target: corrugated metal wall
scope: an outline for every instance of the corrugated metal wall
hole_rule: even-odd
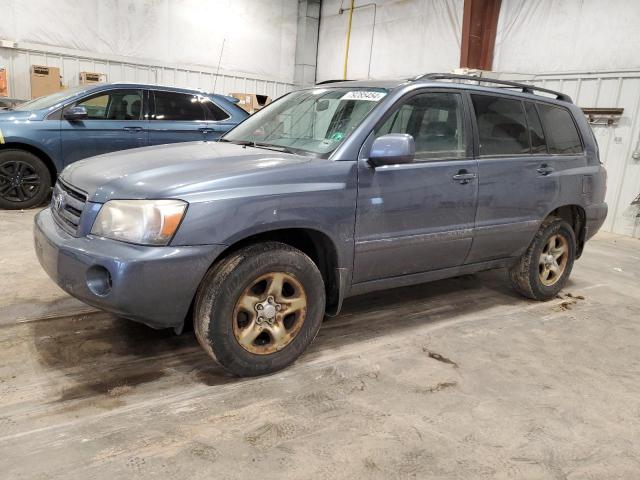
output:
[[[603,229],[611,232],[634,236],[640,239],[640,205],[631,203],[640,195],[640,160],[633,159],[635,151],[640,157],[640,71],[549,74],[534,75],[502,74],[501,77],[529,81],[539,86],[568,93],[579,107],[620,107],[625,109],[619,122],[613,126],[599,125],[592,126],[599,144],[601,159],[605,165],[608,173],[608,187],[606,199],[609,206],[609,213]]]
[[[30,99],[30,66],[35,64],[60,68],[64,86],[74,86],[78,84],[78,73],[84,71],[106,73],[110,82],[127,81],[173,85],[183,87],[198,88],[211,92],[226,94],[233,92],[247,92],[267,95],[274,99],[292,90],[294,85],[287,83],[224,73],[216,76],[216,71],[208,69],[197,70],[192,67],[185,68],[139,63],[130,63],[105,57],[95,58],[46,51],[17,48],[0,48],[0,66],[6,67],[8,71],[9,97],[23,99]]]

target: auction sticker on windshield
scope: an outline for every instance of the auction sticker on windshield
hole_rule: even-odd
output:
[[[376,102],[380,100],[385,96],[386,96],[386,92],[372,91],[351,91],[343,95],[340,100],[355,100],[374,101]]]

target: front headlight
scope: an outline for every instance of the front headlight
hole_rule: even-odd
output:
[[[105,203],[100,210],[91,230],[91,234],[99,236],[131,243],[150,245],[167,245],[178,228],[186,209],[187,203],[179,200],[112,200]]]

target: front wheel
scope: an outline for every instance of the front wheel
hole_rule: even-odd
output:
[[[51,175],[47,167],[38,157],[27,151],[16,149],[8,149],[0,151],[0,209],[25,209],[35,207],[44,203],[49,193],[51,185]]]
[[[564,286],[571,272],[574,263],[576,246],[575,234],[570,224],[564,220],[556,217],[549,217],[542,223],[531,244],[525,253],[511,269],[509,273],[512,285],[516,291],[525,296],[537,300],[548,300],[555,297]]]
[[[205,350],[227,370],[239,376],[255,376],[275,372],[294,362],[305,350],[314,339],[321,325],[325,307],[325,289],[321,274],[311,259],[302,252],[288,245],[276,242],[267,242],[246,247],[228,256],[209,270],[197,291],[194,314],[194,327],[198,340]]]

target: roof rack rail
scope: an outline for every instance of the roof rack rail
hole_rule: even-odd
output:
[[[331,80],[327,80],[316,83],[315,85],[320,85],[333,83],[342,82],[354,81],[355,80],[347,79],[329,79]]]
[[[502,85],[509,87],[522,89],[522,93],[528,93],[533,94],[537,91],[555,95],[558,100],[564,101],[572,104],[573,102],[570,96],[563,93],[522,83],[504,80],[467,75],[438,73],[430,73],[421,75],[413,79],[413,81],[429,79],[427,80],[465,80]]]

